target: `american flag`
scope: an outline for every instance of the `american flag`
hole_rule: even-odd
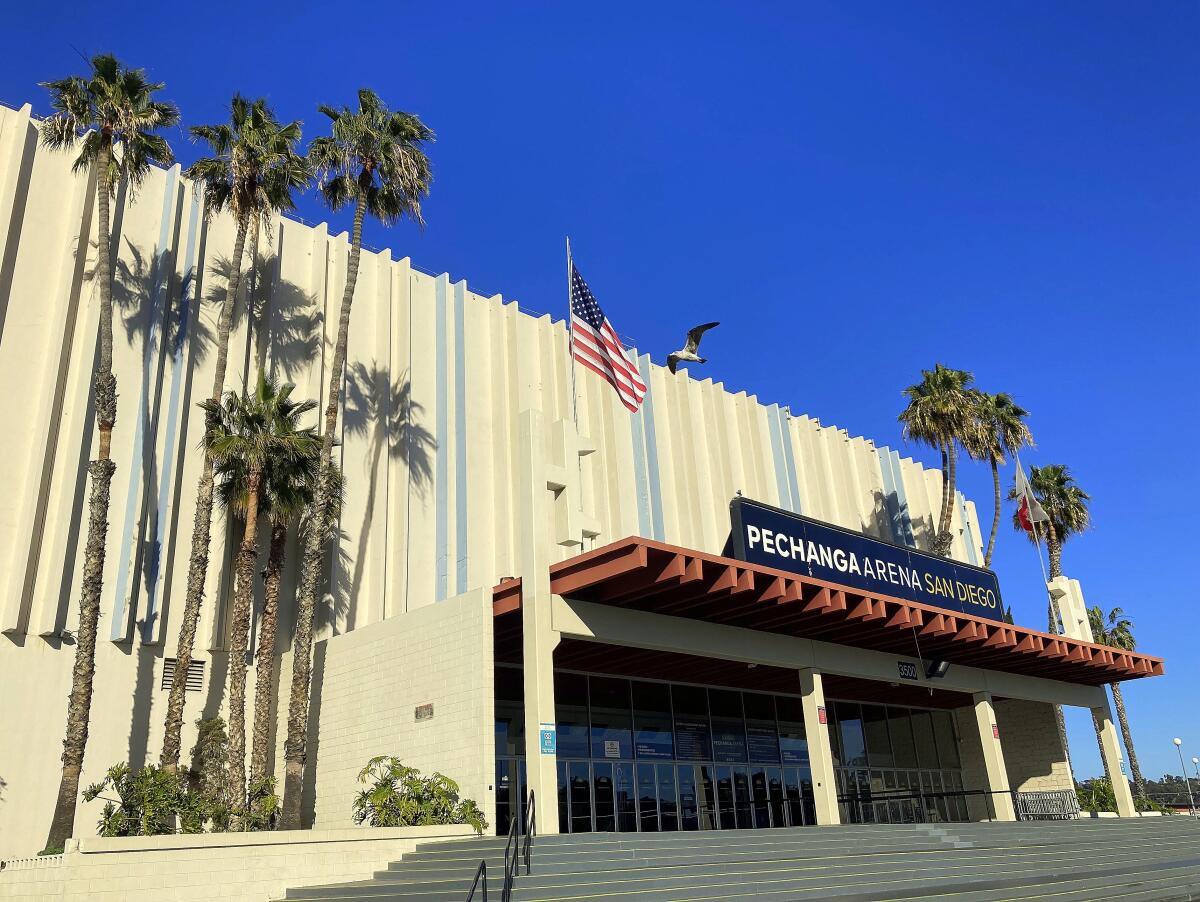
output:
[[[634,413],[638,410],[647,391],[635,365],[628,357],[615,331],[578,271],[571,265],[571,349],[574,360],[606,380],[613,386],[625,407]]]

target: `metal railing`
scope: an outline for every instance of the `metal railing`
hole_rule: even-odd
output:
[[[1080,810],[1077,794],[1071,790],[1019,792],[1014,790],[1012,794],[1014,807],[1018,820],[1072,820],[1078,817]]]
[[[471,902],[474,898],[476,889],[480,887],[482,888],[481,898],[482,902],[487,902],[488,897],[487,886],[487,873],[486,860],[481,860],[475,874],[474,879],[467,897],[467,902]]]
[[[884,790],[870,792],[838,795],[838,803],[846,806],[855,817],[854,823],[924,823],[963,822],[971,819],[966,804],[971,797],[981,797],[986,807],[986,816],[989,821],[996,819],[996,811],[992,796],[997,794],[1010,795],[1009,791],[961,790],[926,792],[919,790]],[[961,799],[964,807],[960,812],[954,803],[955,816],[950,816],[951,804]],[[895,811],[900,815],[893,819]]]
[[[520,864],[523,860],[526,875],[531,874],[531,855],[534,836],[536,832],[536,811],[534,794],[531,790],[527,796],[522,818],[512,818],[504,851],[504,872],[501,893],[501,902],[511,902],[512,890]],[[472,902],[478,889],[481,893],[480,897],[483,902],[487,902],[488,895],[486,859],[481,859],[465,902]],[[523,821],[526,826],[523,834],[520,826]]]

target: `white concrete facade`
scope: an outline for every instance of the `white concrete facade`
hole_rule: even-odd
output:
[[[340,824],[352,797],[351,775],[374,754],[390,754],[457,779],[482,806],[491,806],[488,753],[438,758],[409,708],[430,701],[460,724],[491,706],[489,663],[463,685],[463,660],[483,650],[492,625],[476,623],[488,589],[508,575],[525,579],[527,680],[538,676],[529,724],[553,714],[553,694],[543,692],[561,613],[545,582],[548,563],[632,534],[717,554],[729,533],[728,502],[736,493],[900,544],[929,548],[940,501],[941,472],[782,406],[637,359],[650,391],[642,411],[630,416],[607,384],[581,370],[577,386],[578,430],[565,428],[573,407],[565,325],[450,279],[419,272],[407,258],[369,251],[363,254],[353,313],[338,455],[348,483],[317,640],[328,656],[325,689],[343,701],[335,715],[325,699],[317,725],[316,823]],[[71,156],[39,149],[31,110],[0,107],[0,417],[14,427],[0,448],[0,464],[15,490],[0,497],[0,721],[23,729],[0,731],[0,856],[30,853],[43,841],[53,802],[74,647],[60,637],[78,621],[86,461],[94,451],[89,388],[97,325],[94,195],[85,176],[71,174]],[[177,168],[153,171],[134,199],[123,191],[114,206],[115,364],[121,404],[113,439],[114,479],[92,718],[83,783],[93,782],[114,762],[156,762],[164,716],[163,661],[175,654],[200,462],[198,404],[212,380],[212,341],[235,231],[229,218],[204,222],[199,199]],[[252,376],[257,344],[264,346],[268,371],[297,385],[296,397],[322,401],[348,253],[347,236],[286,219],[275,223],[244,289],[255,313],[236,317],[227,388],[240,390]],[[191,748],[194,719],[224,712],[225,616],[239,526],[218,512],[196,656],[206,664],[203,690],[188,694],[183,749]],[[987,672],[962,690],[1044,701],[1066,701],[1083,688]],[[981,563],[981,531],[973,503],[959,496],[954,507],[954,558]],[[281,597],[281,686],[286,686],[298,552],[293,538]],[[812,650],[785,652],[795,668],[835,668],[844,657]],[[75,836],[93,833],[98,804],[79,806]],[[545,790],[554,775],[551,760],[530,781]],[[463,647],[432,640],[451,624]],[[385,691],[354,694],[368,677]],[[419,673],[412,660],[444,662]],[[537,307],[558,307],[566,299],[537,299]],[[372,716],[391,728],[371,733]]]

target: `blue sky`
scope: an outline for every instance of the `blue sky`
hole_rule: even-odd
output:
[[[0,67],[0,101],[48,111],[38,81],[81,70],[80,53],[111,51],[166,82],[188,125],[222,120],[233,91],[269,98],[281,117],[305,119],[308,136],[324,129],[315,104],[350,104],[359,85],[373,86],[392,106],[416,112],[438,132],[426,229],[368,226],[367,241],[537,310],[560,315],[565,305],[563,235],[570,232],[579,266],[617,327],[660,360],[697,321],[723,321],[706,340],[706,376],[903,449],[896,421],[902,389],[936,361],[971,370],[983,388],[1008,391],[1030,410],[1038,446],[1027,463],[1066,462],[1093,497],[1094,528],[1066,548],[1065,570],[1083,582],[1088,602],[1123,607],[1135,620],[1141,649],[1168,658],[1168,676],[1127,686],[1138,750],[1148,776],[1179,770],[1171,736],[1198,755],[1194,520],[1200,207],[1197,191],[1200,6],[1189,3],[657,3],[394,4],[365,10],[311,3],[207,4],[203,15],[69,0],[11,15]],[[994,564],[1019,623],[1045,625],[1035,552],[1005,525]],[[1100,763],[1086,713],[1068,712],[1077,772],[1094,775]],[[962,485],[990,518],[990,474],[971,465]],[[329,218],[310,195],[300,211],[310,222]],[[171,138],[183,163],[198,155],[181,133]]]

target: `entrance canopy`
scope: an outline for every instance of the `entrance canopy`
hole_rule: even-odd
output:
[[[918,650],[924,658],[1081,684],[1095,685],[1163,674],[1162,659],[940,609],[755,564],[632,536],[550,567],[551,592],[564,598],[910,655]],[[500,584],[494,592],[494,613],[498,616],[520,608],[520,582],[514,579]]]

